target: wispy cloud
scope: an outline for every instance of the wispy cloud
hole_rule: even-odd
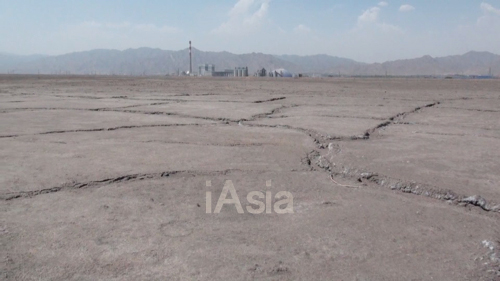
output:
[[[379,17],[379,14],[381,9],[378,7],[373,7],[363,12],[358,18],[358,24],[362,25],[366,23],[372,23],[377,21]]]
[[[400,12],[409,12],[415,10],[415,7],[412,6],[408,4],[403,4],[405,5],[401,5],[399,9]]]
[[[269,9],[269,4],[271,0],[239,0],[228,13],[228,20],[220,25],[220,26],[212,30],[212,33],[219,34],[241,33],[243,31],[254,30],[261,26],[266,19]]]
[[[482,2],[478,8],[482,13],[474,24],[460,25],[454,33],[455,48],[460,52],[475,50],[496,50],[500,50],[500,42],[495,34],[497,34],[500,29],[500,9],[488,3]]]
[[[483,2],[480,6],[481,11],[484,12],[482,16],[478,18],[477,22],[477,26],[483,28],[496,28],[500,26],[500,9],[497,8],[488,3]]]
[[[495,8],[495,7],[488,3],[483,2],[480,6],[481,10],[486,13],[492,13],[498,15],[500,15],[500,9]]]
[[[497,8],[490,4],[483,2],[479,7],[483,13],[483,15],[478,18],[476,24],[477,28],[479,28],[483,31],[487,30],[496,29],[500,28],[500,9]]]
[[[402,45],[405,35],[402,29],[395,25],[385,22],[383,17],[385,9],[385,6],[377,5],[365,10],[358,16],[356,26],[343,36],[346,37],[341,41],[344,46],[343,51],[346,55],[344,56],[353,56],[351,54],[356,54],[361,60],[380,61],[388,60],[394,53],[395,45]]]
[[[378,6],[383,7],[385,7],[389,5],[388,2],[384,1],[381,2],[380,3],[379,1]]]
[[[301,32],[306,33],[311,31],[312,30],[308,27],[302,24],[300,24],[294,28],[294,31],[297,32]]]
[[[229,14],[230,17],[236,17],[244,14],[247,13],[250,8],[251,8],[255,1],[253,0],[239,0],[230,11]]]
[[[387,32],[393,32],[402,33],[402,29],[397,26],[380,21],[380,14],[383,8],[377,7],[372,7],[363,12],[358,18],[356,30],[370,29],[370,32],[378,31]]]

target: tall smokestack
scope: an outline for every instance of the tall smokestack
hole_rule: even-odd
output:
[[[189,72],[191,76],[192,74],[192,52],[191,41],[189,41],[189,53],[190,63],[190,67]]]

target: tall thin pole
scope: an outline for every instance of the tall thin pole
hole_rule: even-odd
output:
[[[191,76],[192,74],[192,52],[191,41],[189,41],[189,50],[190,64],[190,68],[189,72]]]

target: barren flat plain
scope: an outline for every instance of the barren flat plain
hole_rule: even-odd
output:
[[[1,280],[500,280],[500,81],[419,79],[359,78],[302,79],[122,77],[31,76],[0,75],[0,275]],[[219,214],[214,212],[224,186],[231,184],[240,200],[244,212],[239,213],[235,204],[224,204]],[[283,197],[275,197],[281,190],[293,195],[293,213],[281,214],[271,207]],[[267,195],[259,200],[266,211],[259,214],[249,213],[247,207],[258,208],[246,199],[254,191]]]

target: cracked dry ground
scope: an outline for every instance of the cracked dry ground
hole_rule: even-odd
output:
[[[418,280],[499,280],[500,206],[500,82],[402,79],[331,79],[317,80],[199,79],[0,76],[0,279],[7,280]],[[238,214],[233,206],[224,206],[220,214],[205,214],[205,192],[211,190],[213,207],[226,180],[232,180],[244,208],[247,204],[246,195],[252,191],[290,191],[294,197],[294,214]]]

